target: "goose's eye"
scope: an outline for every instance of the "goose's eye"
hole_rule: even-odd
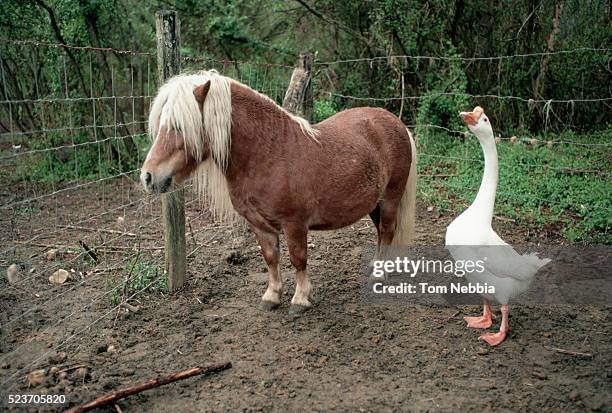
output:
[[[486,118],[484,118],[484,122],[488,122],[488,119]]]

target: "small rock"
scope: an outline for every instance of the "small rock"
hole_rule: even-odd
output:
[[[434,211],[434,206],[428,206],[427,209],[428,212],[430,212]]]
[[[49,373],[50,375],[54,375],[58,374],[59,370],[59,368],[60,367],[54,366],[50,368]]]
[[[13,284],[17,282],[19,278],[19,267],[15,264],[11,264],[7,269],[6,274],[7,272],[7,279],[9,283],[9,284]]]
[[[87,367],[79,367],[75,372],[75,376],[80,379],[85,379],[87,376],[89,372],[89,371]]]
[[[48,261],[51,261],[55,259],[57,255],[58,251],[57,249],[51,249],[47,251],[45,255],[45,259]]]
[[[49,357],[49,363],[54,364],[59,364],[64,362],[67,358],[67,354],[64,352],[60,352],[56,354]]]
[[[125,220],[123,216],[119,216],[117,219],[117,224],[121,226],[124,225],[125,221]]]
[[[376,335],[372,337],[372,341],[377,344],[380,342],[381,338],[381,336],[380,335]]]
[[[68,280],[69,276],[69,272],[63,269],[60,269],[55,272],[49,277],[49,282],[53,284],[63,284]]]
[[[67,372],[63,371],[62,371],[58,373],[58,377],[61,379],[65,379],[67,376]]]
[[[107,352],[112,353],[116,352],[117,350],[115,346],[111,344],[111,345],[108,346],[106,350]]]
[[[44,381],[45,375],[45,370],[43,369],[39,369],[41,370],[36,370],[29,373],[26,377],[26,384],[30,387],[34,387],[39,385]]]
[[[481,347],[477,350],[477,354],[482,355],[486,355],[490,352],[489,351],[487,348]]]

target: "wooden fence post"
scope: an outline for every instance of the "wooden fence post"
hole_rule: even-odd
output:
[[[168,276],[168,285],[171,292],[181,288],[185,282],[186,261],[185,215],[184,206],[184,189],[181,189],[162,195],[162,208],[164,227],[165,253],[165,266]],[[157,55],[158,76],[160,85],[169,78],[180,73],[180,41],[178,12],[172,11],[157,11],[156,18]]]
[[[312,76],[313,54],[304,52],[300,54],[297,67],[293,71],[290,82],[283,101],[283,107],[290,112],[303,117],[309,121],[312,121],[313,109],[312,80]]]

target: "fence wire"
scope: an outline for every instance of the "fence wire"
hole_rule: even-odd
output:
[[[30,336],[52,336],[55,342],[50,349],[19,368],[1,383],[6,390],[21,386],[23,375],[43,364],[46,357],[92,336],[94,327],[108,320],[129,301],[142,297],[157,280],[148,281],[144,287],[133,290],[126,289],[135,261],[158,270],[157,278],[163,277],[164,268],[159,197],[145,197],[138,182],[138,170],[149,145],[146,129],[148,109],[157,87],[155,54],[149,52],[57,44],[27,40],[6,40],[0,49],[0,172],[6,184],[0,191],[0,223],[5,230],[0,235],[0,266],[4,268],[16,263],[22,276],[10,284],[3,277],[0,295],[0,339],[7,344],[0,354],[0,364],[23,351]],[[340,99],[344,102],[373,102],[383,105],[448,96],[499,101],[507,100],[544,106],[584,104],[607,105],[611,97],[578,97],[571,99],[535,99],[507,94],[470,94],[459,92],[437,92],[407,96],[397,88],[391,91],[394,96],[353,96],[341,93],[330,80],[329,70],[341,66],[384,63],[394,59],[438,61],[485,62],[576,53],[610,53],[611,49],[581,48],[550,53],[472,58],[424,56],[395,56],[316,62],[315,93],[320,97]],[[282,103],[293,67],[288,65],[187,56],[182,58],[182,71],[217,70]],[[211,216],[189,190],[186,203],[188,256],[191,260],[215,238],[204,230],[213,229]],[[578,146],[590,150],[608,150],[610,142],[588,143],[562,138],[542,139],[530,138],[540,145]],[[574,166],[560,167],[524,162],[519,166],[547,173],[585,173],[607,177],[610,171],[577,171]],[[466,131],[444,124],[417,122],[412,118],[405,123],[416,130],[438,130],[453,139]],[[452,163],[482,163],[482,159],[422,151],[420,157],[440,159]],[[68,307],[68,311],[53,321],[38,327],[29,321],[38,319],[40,314],[53,314],[58,307]],[[61,268],[68,271],[72,278],[64,285],[51,285],[47,278]],[[85,327],[72,331],[70,322],[77,315],[91,312]],[[27,310],[18,310],[16,303],[32,300]],[[531,197],[501,191],[500,195],[525,199]],[[94,295],[84,300],[78,294],[95,289]],[[534,201],[549,204],[555,200],[539,198]],[[465,186],[459,189],[474,191],[478,188]],[[404,120],[413,116],[406,110]],[[92,311],[95,306],[102,307],[101,311]]]

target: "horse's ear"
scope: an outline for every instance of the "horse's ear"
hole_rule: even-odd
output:
[[[195,95],[196,100],[200,106],[201,108],[203,105],[203,103],[210,89],[211,82],[209,79],[205,84],[197,86],[193,91],[194,97]]]

